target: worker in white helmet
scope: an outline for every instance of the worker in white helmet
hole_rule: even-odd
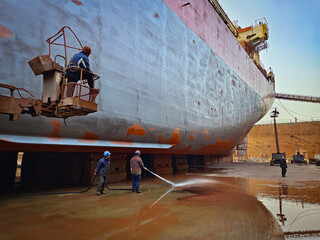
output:
[[[141,193],[141,191],[139,190],[141,179],[141,168],[144,168],[144,164],[140,156],[141,156],[141,152],[138,150],[136,150],[134,156],[131,158],[130,163],[131,172],[132,180],[132,192]]]

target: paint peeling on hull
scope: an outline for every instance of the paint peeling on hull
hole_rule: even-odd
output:
[[[0,38],[8,38],[13,36],[14,35],[12,31],[9,29],[0,24]]]

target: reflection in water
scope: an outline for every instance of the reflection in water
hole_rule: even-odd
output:
[[[288,219],[285,216],[285,214],[283,214],[282,209],[282,199],[285,194],[285,197],[288,193],[288,186],[284,184],[281,184],[279,188],[279,209],[280,213],[277,214],[278,217],[280,222],[281,222],[284,227],[284,222]]]
[[[276,216],[285,234],[286,238],[291,239],[291,238],[298,239],[320,239],[320,225],[319,221],[320,217],[320,186],[319,182],[310,182],[300,183],[296,185],[289,186],[284,183],[275,183],[257,180],[256,184],[252,184],[253,188],[252,193],[256,195],[261,202]],[[276,197],[276,191],[279,195]],[[275,201],[275,199],[279,200]]]

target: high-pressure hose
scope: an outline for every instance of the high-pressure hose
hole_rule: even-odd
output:
[[[92,182],[88,188],[82,191],[73,191],[57,192],[41,193],[25,194],[18,194],[21,196],[36,196],[47,195],[51,195],[68,194],[77,194],[84,193],[90,190],[94,184],[94,183],[96,176],[97,175],[95,175]]]
[[[130,188],[109,188],[107,184],[106,183],[106,188],[109,190],[124,190],[129,191],[127,190],[131,191],[132,189],[133,188],[128,189]]]
[[[69,194],[77,194],[84,193],[88,191],[93,187],[94,183],[95,180],[97,175],[94,175],[92,182],[88,188],[82,191],[74,191],[56,192],[42,193],[24,194],[18,194],[21,196],[33,196],[50,195]],[[171,184],[173,187],[176,184],[160,176],[148,169],[149,168],[144,167],[144,169],[160,179],[166,182],[167,183]],[[106,188],[109,190],[126,190],[124,191],[132,190],[132,188],[109,188],[107,184],[106,183]]]

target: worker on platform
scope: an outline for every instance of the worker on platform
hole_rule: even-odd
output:
[[[282,177],[285,177],[287,169],[287,164],[284,156],[282,156],[280,160],[280,166],[282,170]]]
[[[96,168],[94,174],[99,176],[99,181],[96,194],[98,195],[103,194],[104,194],[104,190],[106,186],[107,180],[109,174],[110,164],[110,160],[111,154],[109,151],[105,151],[104,153],[104,157],[99,160]]]
[[[141,191],[139,190],[141,179],[141,168],[144,168],[144,164],[141,158],[141,152],[138,150],[136,150],[134,155],[131,159],[130,161],[130,165],[132,180],[132,192],[141,193]]]
[[[78,67],[85,70],[87,71],[82,71],[82,80],[86,79],[90,88],[93,88],[93,74],[90,69],[89,60],[88,58],[91,53],[91,51],[90,47],[86,46],[84,46],[81,52],[74,55],[71,59],[68,66],[66,73],[66,77],[68,80],[68,82],[76,82],[80,80],[81,72],[81,70],[73,67]]]

